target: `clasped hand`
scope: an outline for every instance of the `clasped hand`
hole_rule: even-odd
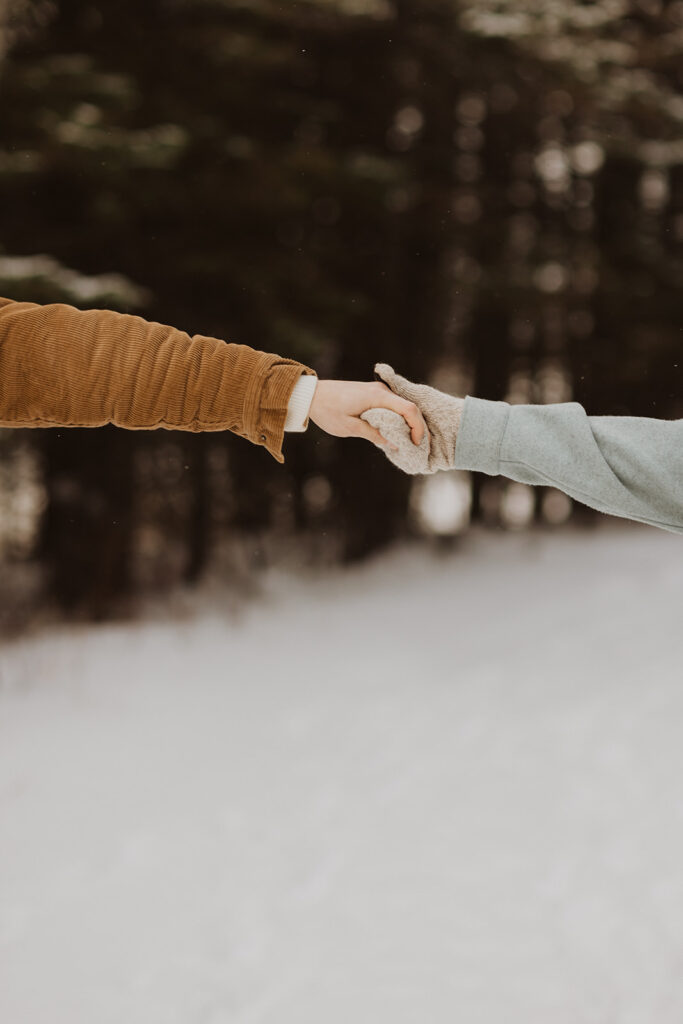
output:
[[[384,436],[378,427],[361,418],[362,414],[372,409],[389,410],[403,419],[409,430],[413,444],[420,445],[427,432],[425,420],[417,404],[396,394],[384,382],[362,382],[331,380],[319,380],[311,404],[309,416],[314,423],[329,434],[340,437],[362,437],[381,447],[388,446],[388,450],[397,449],[397,445]]]
[[[413,383],[395,372],[390,365],[379,363],[374,368],[379,381],[371,383],[329,380],[319,381],[311,404],[310,417],[321,429],[340,437],[356,436],[365,438],[382,447],[390,460],[403,471],[412,474],[435,473],[438,469],[453,469],[455,458],[455,442],[464,400],[447,394],[427,385]]]

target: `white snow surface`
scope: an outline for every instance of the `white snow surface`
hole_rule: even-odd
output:
[[[470,535],[456,551],[436,553],[416,546],[391,552],[363,567],[324,575],[270,572],[263,597],[236,616],[218,588],[197,596],[192,611],[176,621],[152,615],[134,624],[60,628],[5,644],[0,653],[0,1020],[9,1024],[578,1024],[681,1024],[683,1007],[683,539],[656,529],[627,524],[588,532]]]

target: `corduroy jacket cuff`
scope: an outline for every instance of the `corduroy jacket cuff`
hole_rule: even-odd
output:
[[[264,445],[273,457],[280,463],[284,462],[282,448],[288,403],[293,390],[302,373],[315,376],[315,371],[301,363],[268,353],[260,353],[245,393],[243,416],[245,436],[254,443]]]

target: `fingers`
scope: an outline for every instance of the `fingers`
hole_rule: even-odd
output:
[[[411,439],[415,445],[419,445],[428,430],[422,413],[418,405],[413,401],[403,398],[387,388],[382,390],[382,395],[380,401],[380,407],[386,408],[401,415],[407,423],[411,430]]]
[[[385,383],[380,384],[381,396],[378,400],[378,405],[396,412],[404,418],[410,427],[412,442],[416,445],[420,444],[425,434],[429,434],[421,409],[411,398],[407,397],[402,386],[403,380],[407,385],[412,383],[399,376],[386,364],[376,364],[375,372],[381,371],[393,384],[396,380],[399,384],[398,394]]]
[[[378,430],[365,421],[360,419],[353,419],[353,428],[349,435],[361,437],[376,445],[394,451],[398,450],[396,446],[388,442]]]
[[[349,381],[319,380],[310,407],[310,419],[322,429],[334,436],[360,436],[388,450],[399,450],[380,432],[385,428],[385,421],[361,422],[360,417],[372,409],[385,410],[384,416],[400,422],[404,432],[401,436],[407,441],[409,432],[413,444],[418,447],[430,436],[420,406],[408,396],[397,394],[382,380],[371,383]],[[398,374],[388,378],[402,381]],[[412,389],[421,387],[407,382]],[[381,369],[387,364],[377,364]]]
[[[394,371],[390,365],[381,363],[377,363],[374,368],[376,376],[380,378],[390,389],[401,397],[411,400],[414,396],[414,389],[418,386]]]
[[[376,362],[375,367],[375,376],[381,381],[389,386],[393,391],[394,387],[394,382],[399,375],[395,372],[393,368],[389,366],[388,362]]]
[[[395,406],[386,406],[402,414],[411,428],[411,438],[415,445],[420,444],[425,433],[429,436],[429,432],[418,402],[426,389],[424,385],[417,384],[396,373],[389,364],[377,363],[375,367],[375,374],[389,390],[407,403],[402,410]]]

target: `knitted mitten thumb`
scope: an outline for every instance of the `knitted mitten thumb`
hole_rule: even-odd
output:
[[[385,438],[397,445],[398,450],[394,452],[385,449],[387,457],[398,467],[410,474],[428,474],[454,468],[456,439],[464,401],[427,385],[412,382],[398,374],[387,364],[377,363],[374,374],[400,396],[418,405],[426,422],[430,436],[429,442],[425,436],[419,446],[414,445],[410,436],[410,429],[403,417],[389,410],[373,409],[363,413],[361,417],[380,430]]]

